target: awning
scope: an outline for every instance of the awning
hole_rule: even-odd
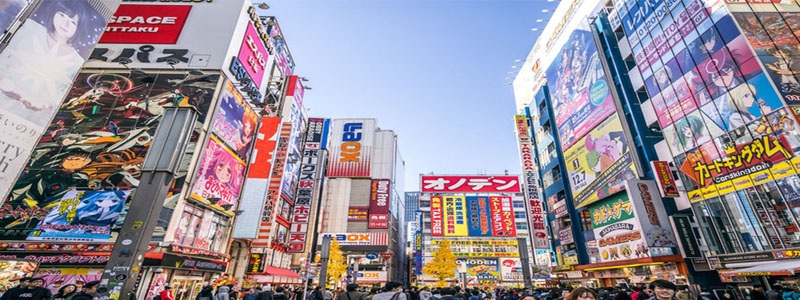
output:
[[[275,267],[270,266],[266,266],[264,267],[264,271],[262,274],[274,276],[277,276],[293,278],[301,278],[301,276],[297,273],[291,270]]]
[[[800,260],[785,260],[783,261],[763,264],[756,266],[736,270],[732,270],[719,273],[723,276],[788,276],[798,274],[800,274]]]

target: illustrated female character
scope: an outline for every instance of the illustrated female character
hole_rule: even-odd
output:
[[[239,142],[237,148],[237,153],[239,157],[244,159],[247,155],[251,147],[252,142],[253,138],[253,134],[256,126],[255,121],[246,114],[243,114],[242,119],[242,128],[240,132],[239,138]]]
[[[46,126],[51,113],[55,108],[63,94],[72,83],[72,79],[84,61],[100,33],[98,29],[104,26],[104,19],[84,0],[61,0],[59,1],[44,1],[36,8],[28,21],[24,23],[16,33],[14,38],[0,56],[0,67],[3,71],[0,75],[0,106],[39,125]]]
[[[756,88],[751,84],[744,83],[734,88],[729,92],[727,100],[727,107],[733,114],[729,117],[730,127],[733,128],[737,128],[746,124],[754,120],[762,115],[761,109],[765,115],[773,110],[767,105],[763,99],[756,99],[755,96]],[[762,104],[760,111],[759,104]]]
[[[781,91],[785,93],[794,92],[800,92],[800,84],[795,76],[800,74],[800,62],[794,58],[797,54],[795,50],[787,46],[780,46],[776,48],[771,47],[766,50],[767,54],[776,58],[776,60],[769,64],[765,64],[771,71],[773,73],[779,76]]]
[[[733,59],[726,55],[720,58],[713,58],[702,64],[700,68],[701,75],[706,83],[708,83],[707,88],[711,98],[715,99],[723,95],[727,92],[727,88],[736,86],[743,82],[741,75]]]
[[[672,77],[672,71],[670,67],[666,66],[654,72],[654,78],[656,82],[660,89],[662,89],[662,90],[671,84],[670,80]]]
[[[127,198],[127,192],[117,191],[115,192],[103,192],[93,193],[86,197],[81,199],[81,203],[77,206],[75,223],[78,224],[100,226],[110,226],[115,223],[123,208]]]
[[[704,124],[701,118],[693,115],[689,115],[675,123],[675,133],[677,136],[677,140],[684,149],[692,149],[710,140],[710,138],[706,132]]]
[[[239,176],[242,166],[234,157],[221,148],[219,148],[213,153],[211,161],[206,168],[204,179],[209,180],[215,180],[229,191],[238,191],[239,185]]]

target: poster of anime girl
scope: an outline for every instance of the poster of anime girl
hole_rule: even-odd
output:
[[[239,158],[245,161],[249,160],[249,154],[253,141],[258,119],[256,114],[250,106],[244,101],[242,96],[230,81],[226,81],[224,88],[220,96],[220,105],[214,117],[213,132],[227,145],[232,148]]]
[[[587,28],[588,24],[583,23],[579,29],[574,31],[565,43],[546,72],[546,76],[549,86],[553,87],[552,97],[554,112],[561,141],[562,149],[567,149],[614,112],[615,109],[607,80],[599,60],[598,52],[591,33]]]
[[[81,191],[75,190],[66,193],[62,199],[54,205],[47,215],[28,236],[27,240],[40,241],[46,241],[50,240],[65,241],[107,242],[110,237],[112,225],[116,222],[132,190],[118,191]]]
[[[231,211],[235,209],[243,179],[245,167],[244,161],[237,157],[234,152],[224,146],[220,140],[211,134],[206,147],[201,162],[198,166],[194,179],[194,183],[191,192],[191,197],[199,201],[209,202],[209,199],[218,198],[217,205],[232,205]]]

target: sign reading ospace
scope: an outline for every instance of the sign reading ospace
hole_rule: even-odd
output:
[[[331,148],[331,156],[327,175],[330,177],[370,177],[370,172],[372,148],[376,123],[375,119],[336,119],[332,121]]]
[[[136,43],[159,44],[175,44],[178,39],[186,21],[192,6],[188,5],[172,5],[168,6],[160,5],[141,5],[121,4],[114,15],[109,21],[104,33],[99,42],[102,43]]]
[[[388,245],[388,234],[385,232],[377,232],[373,233],[323,233],[323,237],[332,237],[338,244],[343,246],[362,245],[371,245],[384,246]],[[320,244],[322,243],[322,239],[319,240]]]

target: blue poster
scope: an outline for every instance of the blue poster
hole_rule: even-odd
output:
[[[469,236],[492,236],[492,233],[489,216],[489,206],[487,197],[468,196],[466,198],[467,206],[467,210],[469,218]]]
[[[131,191],[80,191],[74,190],[66,193],[49,212],[46,216],[29,235],[27,240],[40,241],[71,241],[94,242],[107,242],[110,237],[112,226],[117,220]]]

